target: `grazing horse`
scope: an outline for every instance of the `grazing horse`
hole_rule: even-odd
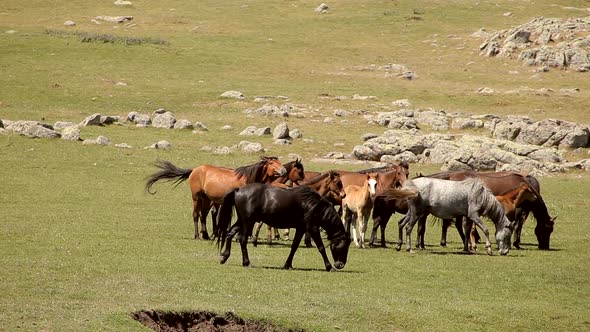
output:
[[[536,178],[530,175],[523,175],[519,173],[509,172],[487,172],[465,171],[458,171],[456,172],[443,172],[430,175],[426,177],[457,181],[461,181],[469,177],[476,177],[481,179],[486,187],[490,189],[494,195],[500,195],[508,191],[518,187],[521,183],[525,183],[529,185],[529,189],[537,198],[533,200],[526,200],[517,206],[514,215],[508,216],[510,220],[515,221],[515,239],[514,244],[517,249],[520,249],[520,241],[522,226],[531,211],[537,222],[535,232],[538,242],[538,249],[547,250],[550,248],[550,237],[553,230],[556,217],[551,217],[548,212],[547,207],[540,193],[540,185]],[[460,231],[460,225],[457,230]],[[456,224],[460,224],[460,220]]]
[[[351,232],[353,236],[355,245],[361,248],[365,248],[365,234],[369,219],[370,213],[373,207],[373,203],[376,193],[376,187],[379,177],[379,173],[369,173],[365,176],[366,178],[364,186],[350,185],[345,188],[346,197],[342,201],[342,221],[346,228],[349,228],[349,223],[352,225]],[[347,219],[349,214],[353,215],[351,219]],[[360,244],[357,238],[357,232],[360,239]]]
[[[248,236],[252,231],[255,222],[261,221],[273,227],[280,228],[295,228],[296,230],[290,253],[284,265],[284,269],[292,269],[292,263],[294,255],[305,232],[310,233],[323,259],[326,271],[332,271],[333,268],[326,254],[325,248],[320,235],[320,227],[326,231],[329,240],[335,268],[340,270],[345,266],[351,240],[332,205],[321,197],[316,191],[307,186],[300,186],[292,188],[280,188],[258,183],[254,183],[228,191],[222,201],[219,211],[219,224],[216,235],[221,252],[221,264],[225,263],[230,256],[232,239],[236,233],[240,234],[240,242],[242,253],[242,266],[250,266],[247,248]],[[229,228],[234,207],[237,215],[237,221]]]
[[[300,182],[300,185],[308,186],[316,191],[324,198],[334,196],[342,198],[346,196],[339,174],[335,171],[330,170],[326,172],[321,173],[313,178]],[[258,238],[262,223],[258,223],[255,227],[252,242],[254,246],[257,246]],[[305,240],[306,246],[311,247],[311,240],[306,232]],[[267,234],[267,243],[272,244],[272,238],[269,231]],[[286,229],[284,233],[287,239],[289,235],[289,229]]]
[[[213,203],[220,202],[226,191],[253,182],[270,183],[275,179],[286,175],[286,170],[280,162],[277,157],[262,156],[260,161],[254,164],[233,169],[209,165],[201,165],[192,169],[182,169],[167,161],[157,161],[154,165],[161,170],[149,176],[146,185],[146,189],[149,193],[154,194],[151,190],[152,186],[159,180],[169,181],[178,184],[188,179],[191,191],[191,195],[193,202],[193,219],[195,231],[194,238],[199,239],[199,231],[198,222],[201,221],[201,231],[203,239],[209,239],[206,224],[206,217]],[[213,228],[215,233],[216,221],[213,217]]]
[[[411,252],[411,231],[418,220],[430,214],[442,219],[451,219],[461,216],[465,216],[475,223],[483,232],[486,238],[486,250],[488,254],[492,254],[489,232],[479,216],[487,216],[494,222],[496,229],[496,240],[501,254],[505,255],[509,252],[511,233],[514,227],[514,223],[510,222],[504,213],[504,209],[492,193],[479,178],[469,178],[461,182],[422,177],[407,181],[401,189],[392,189],[387,192],[388,197],[395,199],[408,199],[408,212],[400,223],[406,226],[406,241],[407,250]],[[400,236],[396,249],[401,249],[402,241]],[[464,250],[469,253],[467,241],[464,241]]]

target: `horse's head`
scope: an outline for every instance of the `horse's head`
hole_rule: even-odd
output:
[[[277,157],[268,157],[265,156],[260,158],[264,161],[264,166],[265,176],[269,178],[273,178],[286,176],[287,175],[287,171],[280,161],[279,161]]]
[[[376,195],[377,185],[379,177],[379,173],[370,173],[366,175],[367,179],[367,183],[371,199],[373,199]]]
[[[330,170],[329,173],[329,191],[335,194],[336,195],[341,199],[345,198],[346,197],[346,193],[344,189],[343,184],[340,178],[340,174],[339,173],[332,170]]]
[[[496,241],[501,255],[507,255],[511,248],[511,238],[512,232],[515,226],[515,222],[510,222],[507,217],[504,216],[503,221],[503,227],[498,227],[496,230]]]
[[[287,176],[290,181],[296,184],[300,184],[298,183],[305,178],[304,168],[302,163],[301,163],[300,159],[296,159],[295,161],[289,163],[290,168],[286,171],[288,172]]]
[[[408,180],[409,172],[409,165],[406,163],[402,163],[394,168],[393,170],[394,174],[392,185],[394,188],[399,188]]]
[[[334,267],[337,269],[342,269],[346,265],[349,248],[351,241],[351,237],[349,232],[346,232],[342,235],[333,239],[330,244],[330,248],[334,262]]]
[[[535,228],[535,234],[537,238],[538,242],[538,248],[542,250],[550,250],[550,236],[553,231],[554,227],[554,223],[557,217],[549,218],[549,222],[543,224],[538,222]]]

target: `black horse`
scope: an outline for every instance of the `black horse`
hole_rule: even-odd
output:
[[[284,265],[284,269],[292,269],[292,260],[305,232],[309,232],[323,258],[326,270],[331,272],[333,268],[326,254],[325,248],[320,235],[320,227],[325,230],[330,241],[330,247],[336,269],[341,269],[346,265],[350,241],[350,233],[346,231],[337,213],[331,204],[308,186],[300,186],[292,188],[280,188],[258,183],[253,183],[227,192],[224,197],[219,210],[219,222],[216,234],[221,251],[221,264],[225,263],[230,256],[232,239],[235,235],[239,233],[242,252],[243,266],[249,266],[250,262],[247,250],[247,241],[255,223],[261,221],[273,227],[280,228],[295,228],[296,232],[292,244],[290,253]],[[234,206],[237,214],[237,221],[229,228],[232,217],[232,213]]]

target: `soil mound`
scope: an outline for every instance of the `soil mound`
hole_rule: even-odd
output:
[[[132,315],[133,318],[154,331],[167,332],[177,332],[181,331],[192,332],[215,332],[219,331],[228,332],[305,332],[305,330],[295,330],[279,327],[267,321],[249,320],[244,319],[230,312],[220,315],[214,312],[202,311],[180,312],[168,312],[152,310],[134,312]]]

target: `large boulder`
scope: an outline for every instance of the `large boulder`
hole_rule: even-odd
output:
[[[11,131],[14,133],[26,136],[32,138],[57,138],[61,137],[61,134],[53,129],[53,127],[47,124],[41,123],[36,121],[32,121],[18,120],[20,121],[15,121],[6,126],[6,130]]]

